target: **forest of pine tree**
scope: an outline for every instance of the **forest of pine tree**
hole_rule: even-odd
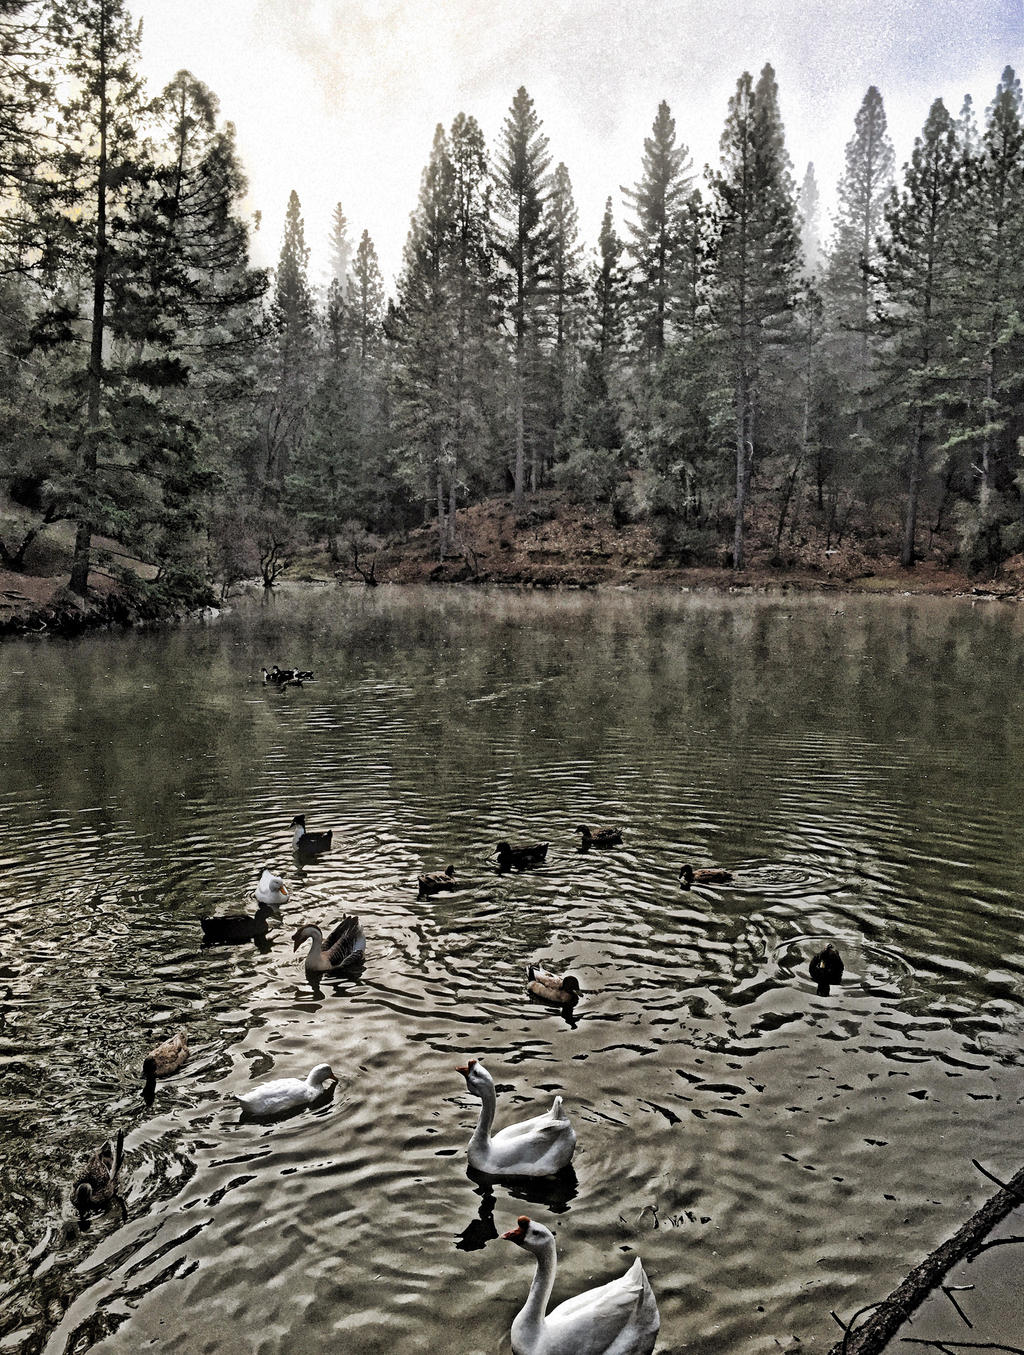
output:
[[[200,601],[250,576],[272,583],[296,552],[321,550],[336,562],[368,542],[428,525],[440,557],[460,551],[460,510],[506,495],[517,512],[543,489],[604,512],[615,525],[646,523],[668,563],[787,564],[806,539],[897,555],[905,568],[936,555],[985,576],[1024,548],[1024,130],[1020,80],[1007,67],[976,118],[969,97],[957,117],[936,99],[902,171],[897,168],[880,90],[869,87],[854,121],[830,222],[813,164],[798,179],[787,152],[774,69],[740,74],[724,115],[718,161],[699,174],[667,100],[659,104],[637,156],[636,182],[611,192],[601,220],[580,224],[571,179],[526,88],[516,90],[492,144],[469,112],[434,130],[394,294],[389,296],[373,240],[336,205],[324,248],[330,279],[314,284],[301,199],[291,191],[275,269],[252,265],[245,174],[216,96],[185,70],[155,96],[138,76],[139,34],[124,0],[0,0],[0,565],[25,572],[49,534],[64,533],[70,590],[83,597],[105,541],[151,566],[146,586],[126,573],[122,582],[170,605]]]

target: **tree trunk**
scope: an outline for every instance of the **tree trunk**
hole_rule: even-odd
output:
[[[86,496],[95,490],[103,366],[103,348],[105,317],[105,293],[107,261],[106,212],[107,146],[107,83],[106,8],[103,4],[100,15],[99,52],[100,56],[100,109],[99,124],[100,140],[97,185],[97,214],[93,266],[93,298],[88,375],[87,425],[80,454],[80,474]],[[83,598],[87,596],[91,541],[93,525],[86,510],[78,520],[69,584],[70,589]]]
[[[911,568],[914,563],[916,528],[921,479],[924,420],[923,410],[919,408],[915,425],[908,480],[908,498],[901,556],[902,567]]]
[[[748,427],[748,395],[745,371],[739,373],[736,396],[736,491],[733,566],[738,572],[745,567],[744,554],[744,516],[748,471],[747,431]]]
[[[514,505],[517,512],[522,508],[524,501],[525,451],[524,382],[523,378],[524,346],[523,338],[519,335],[517,343],[514,400],[515,406],[515,451],[514,474]]]

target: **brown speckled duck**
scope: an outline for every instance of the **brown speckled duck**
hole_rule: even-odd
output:
[[[581,834],[581,850],[587,850],[591,847],[608,847],[621,844],[623,839],[621,830],[616,827],[603,827],[593,830],[589,826],[581,825],[575,828],[574,832]]]
[[[115,1147],[107,1140],[96,1151],[72,1187],[72,1200],[81,1218],[93,1211],[104,1211],[116,1199],[120,1205],[123,1215],[127,1217],[126,1205],[117,1192],[117,1184],[123,1158],[123,1128],[117,1134]]]
[[[151,1104],[154,1096],[156,1077],[166,1077],[181,1068],[188,1059],[189,1053],[187,1034],[183,1030],[178,1032],[152,1049],[143,1061],[142,1070],[144,1080],[143,1097]]]
[[[521,870],[541,863],[546,859],[549,843],[531,844],[511,844],[505,840],[498,842],[496,850],[498,870],[516,869]]]
[[[687,863],[680,868],[679,874],[682,887],[687,888],[694,884],[717,884],[728,883],[733,880],[733,873],[727,869],[714,867],[694,869],[691,864]]]
[[[454,879],[455,869],[453,865],[448,865],[443,872],[438,872],[420,875],[418,879],[418,894],[421,898],[431,896],[444,891],[452,891],[459,888]]]

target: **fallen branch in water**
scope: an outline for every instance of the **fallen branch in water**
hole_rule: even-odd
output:
[[[1024,1167],[1016,1175],[978,1209],[972,1217],[950,1238],[927,1256],[886,1299],[859,1310],[845,1327],[843,1338],[828,1355],[882,1355],[890,1338],[940,1283],[955,1264],[979,1254],[986,1235],[1024,1201]],[[957,1347],[1011,1352],[1015,1355],[1024,1355],[1017,1348],[948,1341],[927,1343],[938,1349]],[[853,1330],[857,1319],[871,1310],[873,1314],[861,1328]],[[977,1169],[994,1181],[999,1180],[975,1161]],[[917,1338],[903,1338],[921,1343]],[[832,1313],[840,1325],[845,1325]]]

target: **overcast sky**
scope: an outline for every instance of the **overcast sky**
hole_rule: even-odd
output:
[[[515,90],[524,84],[535,102],[554,160],[567,164],[579,209],[581,237],[589,249],[596,239],[605,198],[612,194],[620,230],[623,216],[620,189],[639,177],[643,142],[661,99],[667,100],[698,171],[715,158],[729,98],[741,73],[773,63],[797,182],[812,159],[825,201],[831,198],[858,107],[870,83],[881,89],[900,165],[907,158],[933,99],[941,96],[955,115],[966,91],[973,95],[980,121],[1005,65],[1024,68],[1024,0],[603,0],[129,0],[130,11],[143,20],[143,67],[154,94],[178,69],[187,68],[219,96],[223,117],[234,122],[250,185],[249,206],[263,213],[257,248],[261,262],[274,263],[279,252],[286,201],[292,187],[300,194],[315,282],[326,275],[326,244],[333,205],[341,201],[355,239],[368,228],[389,284],[400,267],[401,253],[436,124],[463,112],[475,116],[493,148]]]

